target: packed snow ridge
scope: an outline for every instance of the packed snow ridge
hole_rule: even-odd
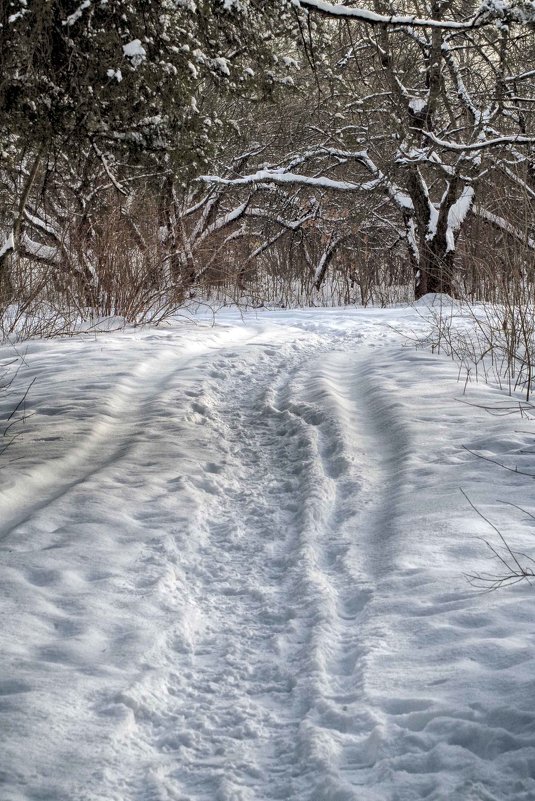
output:
[[[531,478],[502,469],[488,459],[534,474],[531,421],[489,415],[483,407],[504,403],[504,393],[487,386],[458,384],[455,364],[410,343],[427,329],[428,303],[417,307],[382,310],[309,310],[241,315],[228,311],[213,322],[202,316],[167,327],[27,343],[15,381],[1,399],[5,430],[13,407],[34,378],[20,421],[6,436],[18,434],[3,455],[0,524],[2,610],[0,797],[5,801],[531,801],[535,798],[535,621],[532,587],[523,583],[498,593],[476,593],[463,574],[497,570],[483,538],[498,547],[494,533],[468,504],[460,488],[519,551],[533,554],[533,519],[501,500],[533,512]],[[6,345],[0,354],[7,372],[14,353]]]

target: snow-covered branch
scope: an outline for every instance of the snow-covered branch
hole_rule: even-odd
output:
[[[345,192],[367,192],[379,189],[385,191],[398,208],[403,211],[411,210],[413,206],[410,197],[386,177],[378,168],[365,151],[358,151],[354,152],[322,147],[309,152],[308,156],[328,155],[347,160],[352,159],[363,165],[373,176],[372,181],[360,182],[348,181],[321,176],[308,176],[293,172],[286,172],[283,168],[273,169],[263,169],[249,175],[233,179],[210,175],[201,176],[200,180],[209,183],[221,184],[228,186],[241,186],[265,184],[273,184],[306,186],[317,189],[330,190]],[[300,163],[305,159],[301,156]]]
[[[114,175],[111,169],[107,159],[104,154],[96,144],[93,140],[92,147],[95,153],[101,162],[107,175],[110,180],[112,184],[119,193],[125,196],[128,196],[128,192]]]
[[[459,21],[417,17],[413,15],[381,14],[366,8],[357,8],[340,4],[336,4],[322,0],[293,0],[294,5],[335,19],[354,20],[371,25],[420,27],[459,31],[465,31],[491,25],[503,25],[512,23],[523,24],[533,23],[535,18],[535,11],[532,3],[514,2],[507,3],[502,0],[484,0],[478,10],[471,17]]]
[[[472,208],[473,213],[490,224],[494,227],[506,233],[518,241],[525,245],[531,250],[535,250],[535,241],[532,237],[527,236],[525,232],[517,228],[504,218],[486,210],[480,204],[475,204]]]
[[[335,4],[321,0],[295,0],[296,6],[334,18],[359,21],[371,25],[405,26],[461,30],[469,30],[489,23],[488,19],[480,14],[477,14],[465,21],[441,20],[422,18],[410,15],[388,15],[380,14],[369,9],[352,7],[341,4]]]
[[[492,139],[488,139],[468,144],[457,143],[439,138],[433,133],[425,130],[421,133],[434,143],[447,150],[456,151],[477,151],[502,145],[535,144],[535,137],[519,135],[513,135],[499,136]]]
[[[236,207],[229,212],[219,217],[201,233],[198,236],[196,240],[196,244],[199,244],[206,240],[209,236],[219,231],[240,219],[245,212],[250,201],[249,197],[245,202]]]
[[[201,176],[199,180],[209,183],[222,184],[228,186],[247,186],[268,183],[287,185],[299,185],[322,189],[349,192],[361,191],[368,185],[354,182],[333,179],[325,177],[316,177],[306,176],[294,173],[265,169],[250,175],[232,179],[211,175]]]
[[[535,77],[535,70],[531,70],[515,75],[506,77],[505,80],[507,82],[511,82],[522,81],[531,78]]]
[[[42,244],[32,239],[26,233],[22,233],[20,241],[20,255],[25,256],[46,264],[53,264],[57,266],[61,265],[61,260],[60,253],[58,248]]]

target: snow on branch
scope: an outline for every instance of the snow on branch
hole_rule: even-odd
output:
[[[15,246],[14,241],[13,232],[11,232],[4,242],[0,247],[0,264],[7,255],[13,251]]]
[[[360,191],[370,191],[374,189],[383,189],[398,208],[403,211],[413,211],[412,201],[408,194],[387,178],[370,157],[367,150],[355,151],[348,151],[326,146],[321,146],[309,150],[293,161],[292,165],[302,164],[309,159],[324,156],[331,156],[343,162],[353,160],[364,166],[373,177],[373,181],[358,184]]]
[[[531,250],[535,250],[535,240],[527,236],[522,230],[518,229],[502,217],[486,210],[478,204],[472,207],[473,212],[478,216],[498,229],[509,235],[518,241],[526,245]]]
[[[212,196],[212,187],[208,192],[208,194],[204,195],[201,200],[198,201],[184,210],[183,215],[184,217],[188,217],[196,213],[202,209],[210,200]]]
[[[51,236],[58,241],[61,237],[61,232],[58,226],[49,219],[47,219],[46,215],[39,216],[35,213],[31,212],[28,208],[24,208],[24,218],[32,225],[38,229],[43,233]]]
[[[316,208],[314,207],[312,211],[306,213],[296,220],[290,220],[286,219],[280,215],[272,216],[268,211],[258,207],[254,207],[247,209],[246,216],[267,220],[271,222],[275,222],[282,227],[289,231],[295,232],[305,223],[316,218]]]
[[[466,30],[489,23],[486,17],[478,14],[463,22],[447,21],[420,18],[413,16],[383,15],[365,8],[357,8],[344,5],[330,3],[323,0],[294,0],[296,6],[332,17],[357,20],[372,25],[387,25],[421,27],[431,27],[445,29]]]
[[[248,198],[246,201],[227,213],[219,217],[201,233],[197,240],[199,244],[212,234],[217,232],[241,218],[245,212],[250,201]]]
[[[100,160],[103,166],[106,173],[112,184],[119,193],[125,196],[128,196],[128,192],[122,185],[114,175],[103,152],[99,148],[93,140],[92,147],[95,153]]]
[[[260,170],[253,174],[233,179],[210,175],[201,176],[199,179],[207,183],[215,183],[230,186],[244,186],[253,184],[270,183],[302,185],[325,189],[332,189],[340,191],[361,191],[367,185],[358,183],[332,179],[325,177],[313,177],[292,173],[273,170]]]
[[[326,275],[327,270],[332,259],[336,251],[345,238],[344,236],[335,237],[331,236],[331,240],[322,254],[319,261],[314,274],[314,285],[317,291],[320,290]]]
[[[64,20],[62,24],[66,26],[70,27],[76,23],[87,9],[92,6],[91,0],[84,0],[73,13],[68,16],[66,20]]]
[[[524,136],[520,135],[502,136],[495,137],[494,139],[483,140],[470,144],[465,144],[449,142],[438,137],[430,131],[420,131],[424,136],[429,139],[437,145],[446,149],[454,151],[476,151],[500,145],[535,144],[535,137]]]
[[[446,236],[447,244],[447,252],[453,252],[455,249],[455,235],[461,228],[472,206],[474,198],[474,190],[472,186],[465,186],[460,196],[453,204],[448,211]]]
[[[525,80],[530,78],[535,77],[535,70],[529,70],[529,71],[519,74],[512,76],[506,77],[505,80],[507,82],[513,82]]]
[[[322,0],[292,0],[295,7],[317,12],[332,18],[351,19],[363,22],[370,25],[385,25],[432,28],[456,30],[467,30],[495,24],[502,25],[510,23],[525,24],[533,23],[535,19],[535,9],[532,2],[525,2],[518,0],[508,3],[503,0],[484,0],[474,15],[464,21],[442,20],[399,15],[383,15],[366,8],[358,8],[347,6],[343,4],[336,4]]]
[[[449,43],[445,41],[441,43],[441,52],[448,66],[456,86],[457,95],[461,103],[467,110],[470,114],[474,123],[479,124],[482,122],[482,115],[474,104],[463,79],[459,66],[453,56]]]
[[[47,264],[61,265],[61,258],[58,248],[44,245],[31,239],[27,234],[23,233],[21,237],[21,255],[28,257]]]
[[[518,186],[532,198],[535,199],[535,192],[527,182],[525,181],[512,170],[508,167],[506,163],[499,163],[499,169],[505,174]]]
[[[359,183],[334,179],[323,176],[315,177],[280,170],[260,170],[250,175],[232,179],[208,175],[202,176],[198,179],[208,183],[222,184],[228,186],[242,186],[266,183],[307,186],[321,189],[348,192],[363,192],[379,189],[385,189],[390,198],[401,211],[410,211],[414,208],[409,196],[387,180],[370,159],[364,159],[363,154],[349,154],[356,157],[374,174],[373,180]]]
[[[413,203],[409,195],[402,190],[388,179],[385,175],[377,166],[370,157],[367,151],[359,151],[353,152],[339,151],[333,148],[324,148],[325,152],[337,157],[356,160],[365,167],[371,174],[375,176],[375,181],[361,186],[367,189],[383,187],[390,198],[399,209],[403,211],[413,211]]]

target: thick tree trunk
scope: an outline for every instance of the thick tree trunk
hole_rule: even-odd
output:
[[[434,241],[427,244],[422,250],[415,281],[415,298],[417,299],[428,293],[442,293],[454,296],[453,272],[454,262],[454,251],[445,252],[445,248]]]

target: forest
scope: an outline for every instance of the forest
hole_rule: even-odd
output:
[[[534,151],[535,13],[533,2],[434,0],[393,4],[379,0],[367,9],[359,3],[334,4],[320,0],[116,0],[112,3],[95,0],[5,0],[0,11],[0,294],[3,334],[30,335],[68,331],[79,321],[114,315],[130,322],[158,321],[193,298],[216,305],[387,305],[440,291],[458,298],[526,306],[533,292],[535,170]]]
[[[535,0],[0,0],[0,798],[4,801],[534,801],[535,797],[535,426]]]

